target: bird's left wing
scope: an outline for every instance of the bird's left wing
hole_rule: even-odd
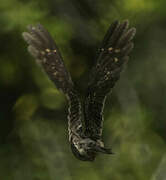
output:
[[[111,25],[106,34],[100,48],[97,53],[97,60],[96,64],[92,70],[90,75],[90,79],[84,106],[85,124],[85,134],[93,139],[97,139],[101,138],[102,132],[103,119],[103,115],[102,115],[105,99],[107,95],[111,90],[114,86],[119,77],[123,66],[127,60],[129,54],[133,47],[132,40],[135,34],[135,28],[128,29],[129,23],[128,21],[123,21],[121,24],[117,21]]]
[[[78,94],[74,88],[74,86],[70,75],[65,66],[61,55],[56,44],[51,36],[47,30],[40,24],[39,24],[35,26],[28,26],[28,32],[23,32],[23,36],[24,40],[28,43],[28,50],[30,53],[37,61],[42,67],[47,74],[49,78],[53,81],[57,88],[63,92],[67,97],[69,101],[69,113],[68,117],[69,129],[69,136],[71,132],[72,131],[76,131],[77,127],[81,122],[80,116],[81,118],[81,108],[80,101],[78,95]]]

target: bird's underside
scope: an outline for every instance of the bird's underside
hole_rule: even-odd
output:
[[[39,24],[35,26],[28,26],[28,32],[23,32],[23,36],[28,45],[28,49],[31,54],[37,61],[41,66],[47,74],[49,78],[53,81],[57,88],[63,92],[66,96],[69,102],[68,122],[69,138],[70,143],[71,147],[73,153],[78,159],[86,161],[93,161],[98,153],[112,154],[111,149],[105,148],[104,144],[102,141],[103,114],[104,103],[107,95],[112,89],[119,78],[123,65],[127,62],[129,53],[130,53],[133,47],[133,43],[132,40],[135,34],[135,28],[128,28],[129,24],[128,20],[127,20],[120,23],[117,21],[111,24],[102,42],[100,47],[97,51],[96,62],[92,69],[86,95],[85,101],[83,107],[84,116],[84,120],[81,119],[81,115],[82,111],[79,96],[75,88],[70,75],[65,66],[61,55],[54,41],[51,36],[48,32],[43,26]]]

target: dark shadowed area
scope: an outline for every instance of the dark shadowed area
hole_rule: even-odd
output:
[[[166,0],[160,0],[69,0],[34,0],[1,0],[0,5],[0,123],[0,180],[110,180],[166,180],[166,174],[166,64]],[[111,146],[116,155],[99,155],[94,162],[82,162],[78,160],[72,155],[68,141],[67,118],[67,102],[63,94],[58,91],[54,85],[42,71],[27,51],[27,45],[22,38],[21,33],[25,31],[28,24],[37,24],[39,21],[51,33],[60,49],[66,65],[70,72],[78,90],[83,98],[86,90],[88,79],[88,75],[94,63],[94,59],[97,48],[110,24],[116,19],[120,20],[129,19],[130,25],[136,27],[137,33],[134,40],[135,46],[132,52],[128,63],[121,75],[121,77],[111,95],[108,96],[104,112],[105,121],[104,124],[104,133],[103,137],[107,146]]]

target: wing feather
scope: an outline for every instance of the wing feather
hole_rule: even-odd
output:
[[[120,72],[121,72],[123,68],[123,64],[128,60],[128,56],[133,48],[133,44],[132,40],[136,32],[135,28],[128,29],[129,24],[128,20],[127,20],[120,23],[117,21],[112,24],[108,30],[100,47],[97,53],[96,65],[92,69],[90,76],[90,80],[88,86],[87,93],[84,106],[85,124],[85,135],[95,139],[101,138],[102,133],[103,119],[103,114],[102,116],[105,100],[107,95],[111,90],[114,86],[120,76]]]
[[[23,32],[23,36],[24,40],[28,43],[28,50],[32,56],[36,59],[47,74],[49,78],[53,81],[57,88],[63,92],[67,97],[69,101],[69,107],[68,111],[69,111],[68,117],[69,129],[69,139],[73,131],[74,133],[81,124],[81,105],[80,100],[78,94],[74,88],[74,84],[73,83],[70,75],[65,66],[61,55],[57,46],[48,31],[40,24],[39,24],[35,26],[28,26],[28,32]]]

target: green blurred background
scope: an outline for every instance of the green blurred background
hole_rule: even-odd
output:
[[[1,0],[0,5],[0,123],[0,180],[109,180],[166,180],[166,77],[166,0],[65,0],[31,0],[27,1],[23,0]],[[55,39],[62,53],[65,63],[71,74],[74,82],[82,97],[86,90],[88,75],[94,63],[94,58],[96,50],[110,24],[117,19],[121,20],[129,19],[132,26],[137,27],[137,33],[134,40],[135,47],[131,54],[131,58],[113,92],[107,99],[104,114],[105,119],[104,128],[104,139],[107,146],[110,145],[115,153],[113,156],[103,155],[99,155],[94,162],[82,162],[74,158],[69,147],[67,125],[67,102],[63,94],[58,91],[52,83],[36,64],[34,60],[27,52],[27,44],[22,40],[21,33],[26,30],[27,24],[35,24],[39,22],[45,26]]]

